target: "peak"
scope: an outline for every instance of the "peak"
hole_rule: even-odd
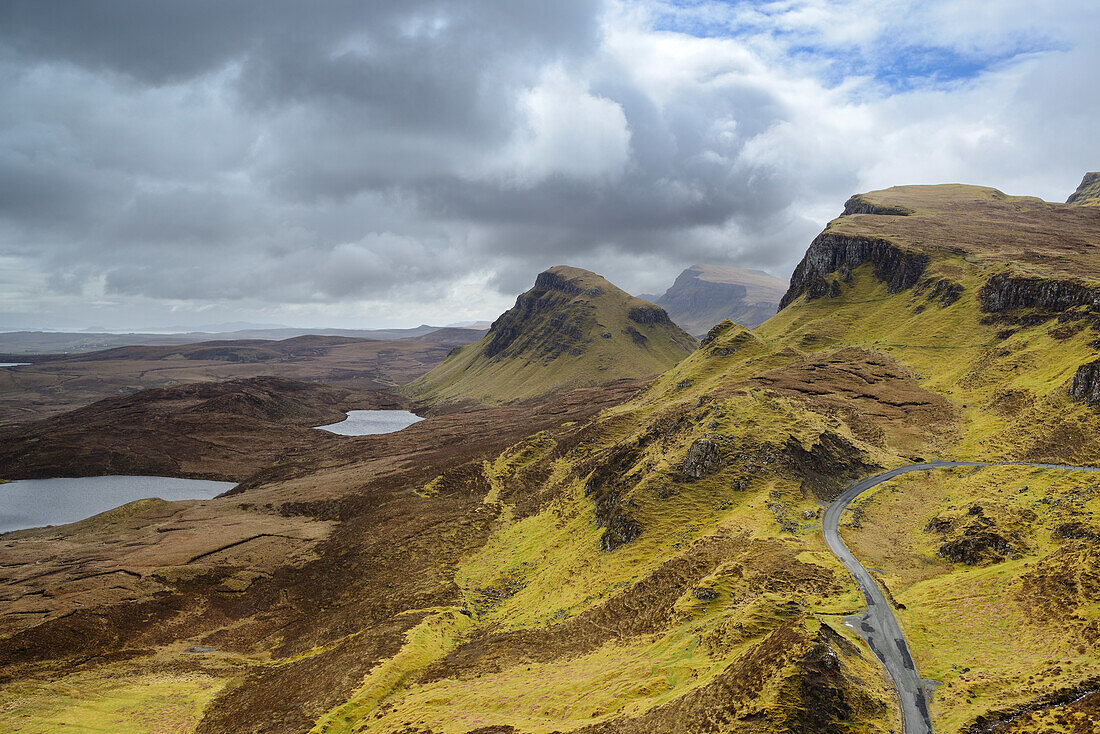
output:
[[[1084,176],[1080,184],[1074,193],[1068,198],[1066,203],[1081,206],[1100,206],[1100,172],[1088,172]]]
[[[543,274],[549,273],[559,275],[563,277],[573,278],[596,277],[600,277],[595,273],[585,269],[567,265],[556,265],[547,269]]]
[[[601,276],[588,270],[564,265],[558,265],[545,270],[536,277],[533,291],[552,290],[574,295],[587,295],[596,296],[608,290],[618,290]]]
[[[455,352],[431,372],[410,385],[409,391],[419,397],[441,401],[506,402],[537,397],[555,390],[606,383],[617,379],[650,377],[667,369],[695,349],[695,340],[670,321],[666,312],[656,305],[629,295],[602,277],[584,269],[561,265],[545,270],[537,276],[534,286],[517,298],[515,306],[500,316],[482,339]]]

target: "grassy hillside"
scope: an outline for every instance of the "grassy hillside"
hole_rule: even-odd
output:
[[[1100,206],[1100,172],[1090,172],[1085,174],[1081,183],[1076,191],[1067,199],[1067,203],[1086,206]]]
[[[518,297],[516,305],[500,317],[481,340],[456,350],[440,365],[405,388],[407,395],[431,402],[458,402],[507,403],[531,398],[557,390],[610,382],[618,379],[648,377],[661,373],[691,352],[696,341],[669,320],[663,309],[629,295],[593,272],[558,265],[539,275],[535,287]]]
[[[825,231],[855,239],[902,233],[877,252],[833,240],[852,259],[821,273],[811,261],[782,313],[754,332],[728,322],[715,328],[700,348],[627,404],[608,411],[585,429],[581,443],[562,447],[547,433],[483,466],[487,503],[500,508],[498,526],[484,547],[457,569],[460,617],[431,618],[405,649],[417,656],[381,690],[375,672],[346,704],[319,719],[317,731],[469,731],[488,726],[514,726],[517,731],[778,731],[792,728],[790,716],[815,711],[815,731],[886,731],[892,726],[890,693],[868,651],[852,643],[841,619],[861,604],[848,576],[825,550],[817,529],[819,500],[832,496],[848,478],[922,458],[1011,459],[1100,464],[1100,413],[1070,400],[1070,383],[1078,367],[1100,357],[1100,336],[1093,306],[1061,306],[1042,294],[1062,281],[1089,289],[1100,219],[1067,215],[1064,206],[1003,197],[990,188],[904,187],[859,198],[906,213],[848,213]],[[901,555],[872,540],[869,561],[915,613],[903,617],[922,671],[946,685],[932,702],[937,731],[966,731],[980,716],[1050,698],[1094,681],[1100,662],[1091,635],[1100,623],[1100,608],[1088,600],[1096,563],[1073,541],[1050,541],[1050,520],[1030,527],[1016,559],[992,557],[982,570],[940,560],[924,528],[947,507],[998,497],[986,512],[998,522],[1032,523],[1020,509],[1082,491],[1081,480],[1019,470],[987,471],[997,481],[957,485],[930,476],[905,479],[932,487],[908,499],[906,492],[863,521],[864,533],[894,532],[913,539]],[[1015,261],[1021,228],[1053,238],[1067,217],[1075,226],[1053,251],[1033,250],[1026,262]],[[1056,615],[1036,613],[1064,589],[1066,569],[1076,562],[1090,569],[1069,589],[1074,602]],[[897,252],[919,254],[919,271],[900,283],[873,258],[909,267]],[[1005,272],[1045,275],[1030,297],[1031,282],[996,285]],[[984,223],[971,241],[971,222],[954,231],[969,206]],[[819,678],[813,656],[837,661],[831,675]],[[934,247],[910,232],[953,232]],[[1030,473],[1029,490],[1000,483]],[[914,228],[877,220],[924,217]],[[1005,588],[1021,589],[1009,604],[997,602]],[[816,277],[828,280],[823,294],[812,287]],[[834,703],[822,708],[809,691]],[[995,297],[1007,287],[1018,300]],[[1069,277],[1064,262],[1082,263]]]
[[[514,406],[423,421],[402,440],[423,445],[419,453],[387,455],[385,437],[255,487],[237,498],[232,512],[287,523],[322,500],[338,509],[324,516],[326,537],[298,567],[264,567],[265,578],[230,598],[220,586],[228,572],[203,556],[211,581],[190,580],[186,597],[146,595],[134,580],[126,601],[99,614],[163,614],[160,604],[188,605],[194,626],[118,633],[112,649],[133,654],[82,673],[104,718],[121,707],[111,696],[152,702],[151,682],[168,673],[202,715],[197,731],[435,732],[555,732],[897,732],[893,693],[876,660],[845,623],[864,603],[850,576],[822,542],[820,508],[853,478],[924,458],[1009,459],[1100,465],[1099,371],[1100,283],[1095,278],[1100,210],[1007,197],[990,188],[901,187],[856,197],[810,247],[779,314],[754,331],[726,321],[646,388],[590,417]],[[905,476],[883,486],[853,509],[844,536],[892,597],[921,673],[940,682],[930,705],[937,732],[1030,731],[1085,732],[1100,727],[1098,564],[1095,479],[1046,470],[984,469]],[[37,624],[29,615],[109,585],[70,567],[39,596],[32,587],[42,575],[32,537],[0,550],[14,601],[4,624],[20,631],[0,658],[0,671],[36,675],[36,682],[5,685],[0,722],[40,709],[53,682],[75,680],[65,658],[43,640],[75,638],[76,614]],[[583,279],[570,294],[543,283],[480,346],[486,391],[493,357],[527,375],[535,355],[557,350],[554,330],[507,330],[541,311],[523,304],[571,302],[598,285]],[[208,657],[182,655],[191,643],[217,649]],[[247,560],[235,544],[233,574],[247,573]],[[229,498],[205,504],[213,523],[221,509]],[[485,450],[475,453],[466,434],[483,436]],[[179,568],[157,570],[155,578],[178,579]],[[125,548],[134,538],[118,531],[110,540]],[[508,413],[509,434],[491,422]]]

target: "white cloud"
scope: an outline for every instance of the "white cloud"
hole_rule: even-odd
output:
[[[583,81],[570,76],[560,67],[554,66],[546,70],[536,86],[519,91],[516,100],[519,125],[512,139],[495,159],[490,159],[483,174],[512,186],[529,187],[554,176],[609,185],[619,178],[629,163],[631,134],[622,106],[608,98],[594,94]]]

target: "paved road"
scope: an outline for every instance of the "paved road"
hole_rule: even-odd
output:
[[[1066,470],[1100,471],[1100,468],[1019,462],[955,462],[933,461],[898,468],[854,482],[839,496],[826,507],[823,523],[823,531],[827,545],[855,577],[867,603],[867,609],[857,621],[857,631],[883,664],[894,683],[900,699],[904,734],[933,734],[924,688],[899,625],[885,597],[866,569],[859,563],[840,539],[838,528],[839,519],[845,508],[860,494],[882,483],[905,473],[955,467],[1020,466]]]

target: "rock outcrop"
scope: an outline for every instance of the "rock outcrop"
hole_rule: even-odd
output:
[[[1079,366],[1072,380],[1070,390],[1071,399],[1078,403],[1095,406],[1100,406],[1100,360]]]
[[[795,436],[789,437],[785,447],[791,469],[803,479],[803,488],[819,499],[831,499],[837,495],[848,481],[879,467],[866,461],[861,450],[843,437],[830,431],[822,432],[807,450]]]
[[[638,479],[629,473],[641,457],[652,436],[648,434],[638,440],[616,446],[589,475],[584,488],[584,493],[594,504],[594,513],[597,526],[605,528],[599,542],[600,549],[608,553],[636,538],[642,533],[642,527],[629,510],[631,503],[627,496]]]
[[[784,308],[805,293],[811,298],[828,295],[830,291],[830,281],[827,275],[849,271],[865,263],[873,263],[875,277],[887,284],[889,292],[896,293],[913,286],[921,279],[928,261],[928,255],[902,249],[885,240],[834,234],[827,232],[818,236],[811,244],[804,258],[796,268],[792,277],[789,289],[780,302],[780,309]]]
[[[694,479],[700,479],[720,469],[722,465],[722,459],[721,446],[717,440],[704,438],[696,441],[690,446],[681,467],[681,472],[684,476]]]
[[[1077,307],[1087,307],[1093,311],[1100,312],[1100,287],[1069,280],[1013,275],[1009,273],[998,273],[990,278],[978,293],[982,309],[989,313],[1001,314],[1018,309],[1034,309],[1053,314],[1061,313]]]
[[[849,198],[845,203],[842,216],[846,216],[862,214],[893,216],[907,216],[913,213],[912,209],[901,206],[875,204],[867,200],[863,195],[857,194]]]

